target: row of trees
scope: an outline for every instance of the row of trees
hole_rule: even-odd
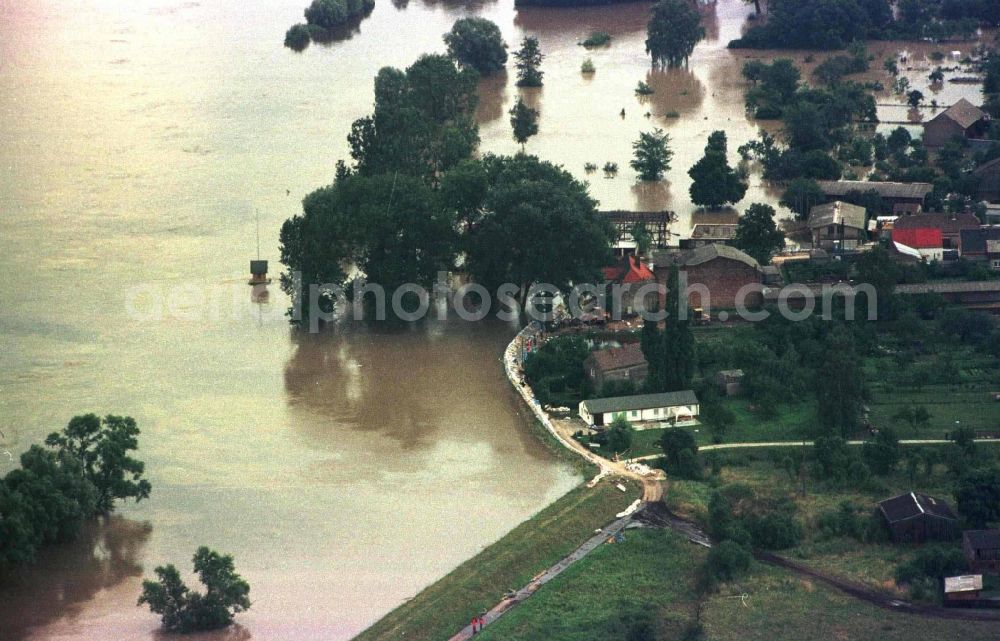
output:
[[[133,418],[110,415],[102,419],[92,414],[74,417],[62,431],[52,433],[46,438],[45,446],[33,445],[20,456],[21,467],[7,474],[0,482],[0,570],[32,561],[44,545],[75,540],[88,519],[113,512],[117,501],[131,498],[139,501],[149,496],[152,486],[143,476],[144,464],[130,455],[137,447],[138,428]]]
[[[477,17],[470,17],[457,20],[450,31],[443,36],[449,55],[463,68],[473,69],[483,76],[493,75],[504,68],[508,59],[507,52],[508,46],[504,40],[498,26],[488,19]],[[522,40],[521,48],[514,53],[517,72],[517,87],[542,87],[543,73],[540,68],[543,58],[537,38],[528,35]]]

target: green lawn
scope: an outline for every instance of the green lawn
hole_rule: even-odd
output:
[[[750,573],[737,583],[723,586],[719,593],[708,598],[703,609],[702,619],[707,638],[719,641],[806,641],[829,640],[840,641],[939,641],[945,639],[961,639],[965,641],[996,641],[998,628],[997,622],[968,622],[918,617],[888,611],[856,600],[822,584],[802,579],[790,572],[755,563]]]
[[[441,640],[446,639],[467,624],[471,613],[492,607],[501,599],[506,588],[520,588],[540,571],[554,564],[585,541],[595,529],[606,524],[640,495],[637,484],[616,479],[603,481],[594,488],[578,487],[445,576],[393,611],[356,637],[356,641]],[[619,482],[624,482],[629,490],[624,494],[613,485]]]
[[[623,543],[604,545],[573,566],[518,607],[504,615],[480,635],[483,640],[554,641],[626,640],[638,622],[647,621],[656,632],[655,638],[661,640],[680,639],[693,618],[697,599],[695,584],[696,571],[703,561],[706,550],[671,532],[656,530],[630,530]]]

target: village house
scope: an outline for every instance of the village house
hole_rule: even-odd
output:
[[[1000,530],[970,530],[963,532],[963,551],[970,568],[973,572],[991,574],[1000,574]]]
[[[636,256],[630,254],[623,257],[619,263],[603,268],[603,275],[608,289],[607,293],[611,302],[620,306],[620,314],[628,316],[641,311],[641,306],[636,303],[635,297],[639,288],[643,283],[655,281],[655,273]],[[615,295],[616,285],[621,293],[619,297]]]
[[[992,226],[962,230],[961,235],[962,257],[968,260],[983,261],[994,271],[1000,271],[1000,226]]]
[[[615,236],[612,246],[619,256],[632,253],[636,253],[637,245],[632,235],[632,229],[637,223],[641,223],[649,233],[652,239],[651,249],[668,247],[671,234],[669,227],[676,217],[673,211],[635,211],[616,210],[598,212],[611,223],[615,231]]]
[[[582,401],[579,405],[578,411],[582,420],[590,427],[604,427],[610,425],[617,417],[622,417],[638,430],[658,427],[664,424],[675,426],[686,426],[696,424],[700,409],[698,400],[692,389],[683,391],[596,399]]]
[[[945,502],[925,494],[912,492],[882,501],[878,505],[878,510],[888,526],[892,540],[897,543],[922,543],[928,541],[941,541],[955,539],[958,534],[957,518]]]
[[[956,137],[967,139],[983,138],[990,124],[990,115],[963,98],[962,98],[945,110],[923,125],[923,142],[926,147],[942,147]]]
[[[979,220],[975,215],[967,213],[958,214],[942,213],[926,213],[912,216],[904,216],[897,219],[893,225],[893,239],[896,240],[897,231],[906,230],[920,230],[935,229],[940,230],[942,238],[942,248],[946,250],[953,249],[961,251],[961,236],[962,230],[979,228],[980,224]]]
[[[671,268],[675,264],[684,274],[687,282],[689,307],[702,309],[708,314],[713,309],[734,309],[738,301],[748,307],[758,306],[763,302],[762,287],[763,272],[758,262],[742,251],[728,245],[713,243],[690,250],[671,252],[660,252],[653,255],[654,270],[657,280],[666,285]]]
[[[808,223],[813,238],[813,247],[831,251],[846,251],[855,250],[866,240],[866,211],[863,207],[840,201],[835,201],[811,207]]]
[[[906,227],[902,228],[894,228],[890,234],[893,242],[911,249],[916,250],[922,260],[931,261],[942,261],[944,257],[943,236],[941,229],[933,227]]]
[[[693,249],[707,244],[716,243],[731,244],[735,237],[737,224],[727,223],[721,224],[711,223],[700,223],[694,225],[690,238],[680,240],[680,247],[683,249]]]
[[[1000,201],[1000,158],[996,158],[974,168],[971,174],[978,179],[977,192],[977,199],[993,203]]]
[[[643,385],[648,372],[648,365],[640,345],[636,343],[631,343],[623,346],[592,351],[586,359],[584,365],[585,371],[595,390],[601,390],[609,382],[631,382],[637,390]]]
[[[826,181],[822,180],[817,182],[824,194],[827,202],[838,200],[849,200],[852,196],[864,194],[872,191],[878,194],[894,215],[909,215],[919,213],[922,209],[925,197],[934,190],[930,183],[908,183],[881,181]]]

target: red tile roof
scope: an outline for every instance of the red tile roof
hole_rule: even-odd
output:
[[[603,270],[606,281],[621,283],[633,283],[649,281],[656,279],[653,272],[644,264],[634,256],[627,256],[623,262],[617,265],[605,267]]]

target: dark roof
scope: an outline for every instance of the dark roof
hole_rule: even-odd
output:
[[[581,403],[593,414],[648,409],[660,407],[689,406],[698,404],[698,400],[692,389],[683,391],[596,399],[586,400]]]
[[[825,196],[842,197],[853,191],[864,193],[875,190],[882,198],[895,198],[922,199],[933,190],[933,185],[926,183],[909,183],[878,181],[822,181],[817,181]]]
[[[731,240],[735,238],[737,225],[726,223],[717,224],[707,223],[694,224],[691,235],[691,239],[706,240]]]
[[[602,371],[608,371],[641,365],[647,363],[640,345],[636,342],[619,347],[597,350],[590,353],[588,359],[593,361]]]
[[[865,229],[866,209],[860,206],[840,201],[835,201],[811,207],[808,222],[809,227],[813,229],[830,225],[843,223],[845,226],[857,229]]]
[[[747,254],[740,250],[728,245],[716,243],[710,243],[690,250],[654,253],[653,259],[654,265],[658,267],[668,267],[674,265],[681,267],[690,267],[700,265],[715,259],[720,258],[739,262],[759,271],[761,268],[758,262]]]
[[[993,226],[991,227],[981,227],[973,229],[965,229],[961,230],[961,245],[963,253],[986,253],[988,248],[987,243],[988,240],[1000,240],[1000,226]]]
[[[977,107],[964,98],[962,98],[927,123],[933,122],[939,119],[946,118],[953,121],[965,130],[978,122],[983,119],[989,119],[989,115],[981,109]]]
[[[983,174],[996,169],[1000,168],[1000,157],[999,157],[982,164],[973,169],[972,172],[974,174]]]
[[[980,221],[974,214],[968,213],[957,214],[937,213],[925,213],[899,217],[893,224],[893,229],[939,228],[946,234],[958,234],[963,229],[976,228],[980,226]]]
[[[251,273],[256,274],[267,273],[268,269],[268,260],[250,260],[250,269]]]
[[[963,532],[963,542],[972,548],[977,549],[991,549],[1000,548],[1000,530],[995,529],[993,530],[968,530]]]
[[[879,507],[889,522],[893,523],[917,517],[925,514],[951,520],[957,520],[947,503],[925,494],[911,492],[879,502]]]
[[[894,292],[898,294],[919,294],[928,293],[951,294],[974,292],[987,292],[1000,291],[1000,280],[989,280],[985,281],[943,281],[912,284],[902,284],[895,287]]]

